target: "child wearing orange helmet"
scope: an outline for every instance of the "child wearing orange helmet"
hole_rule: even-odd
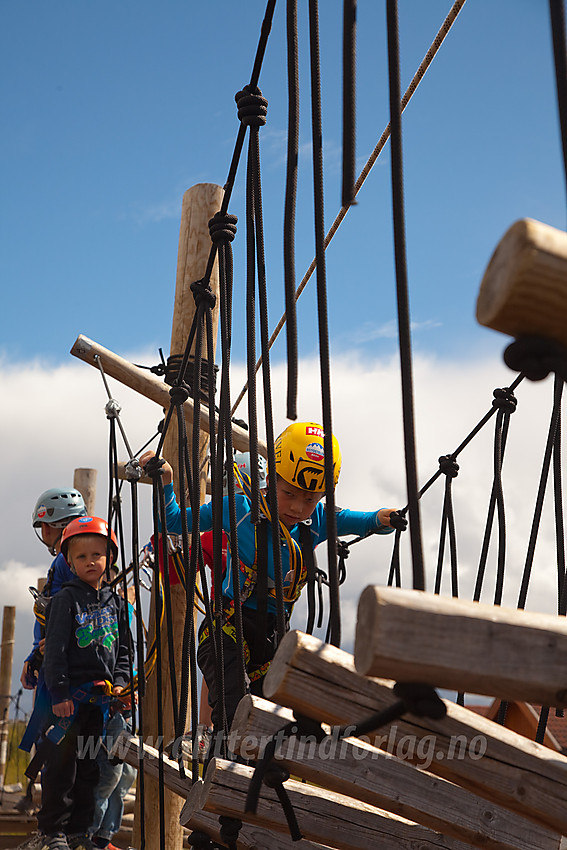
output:
[[[103,580],[106,568],[116,560],[118,553],[116,537],[103,518],[83,516],[75,519],[66,526],[61,537],[61,550],[75,575],[51,600],[46,613],[46,637],[43,670],[52,705],[41,749],[45,759],[42,775],[42,805],[37,817],[39,830],[43,835],[42,850],[90,850],[93,846],[88,836],[94,812],[94,792],[98,779],[96,751],[110,703],[123,689],[129,681],[129,649],[130,639],[127,615],[124,602]],[[83,752],[79,755],[79,737]],[[112,558],[108,564],[107,550]]]
[[[303,554],[307,547],[312,552],[318,544],[327,539],[326,509],[321,500],[325,493],[324,434],[321,426],[313,421],[289,425],[275,442],[276,482],[285,611],[288,619],[294,604],[307,581],[307,568]],[[262,695],[262,683],[276,648],[276,594],[271,522],[266,522],[267,543],[260,552],[258,528],[250,520],[251,499],[250,478],[241,475],[241,492],[235,495],[238,544],[240,597],[245,645],[244,649],[249,692]],[[241,696],[238,672],[236,639],[234,626],[233,563],[231,551],[229,501],[226,496],[223,501],[222,527],[228,538],[227,566],[222,585],[223,618],[224,704],[229,728]],[[199,633],[198,663],[208,687],[214,730],[219,733],[222,729],[223,709],[216,680],[216,661],[208,621],[203,621]],[[336,509],[336,533],[363,535],[373,532],[380,534],[391,533],[390,516],[395,508],[385,508],[372,512],[364,512]],[[181,514],[172,485],[173,473],[167,461],[162,467],[166,506],[167,531],[181,533]],[[212,504],[206,503],[200,507],[200,525],[202,532],[212,528]],[[333,487],[338,482],[341,465],[341,456],[338,441],[333,437]],[[269,497],[261,495],[261,517],[271,521]],[[153,452],[148,452],[139,459],[143,466],[153,457]],[[187,509],[187,520],[191,528],[191,509]],[[264,573],[261,583],[257,580],[260,570]]]

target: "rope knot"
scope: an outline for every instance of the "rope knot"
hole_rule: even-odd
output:
[[[127,481],[137,481],[143,476],[143,471],[141,466],[137,458],[133,458],[127,462],[125,466],[125,473]]]
[[[105,410],[106,416],[109,420],[118,417],[121,411],[121,406],[116,400],[111,398],[108,401],[105,406]]]
[[[493,407],[496,407],[509,413],[513,413],[516,409],[517,405],[517,401],[513,392],[508,388],[497,388],[493,391],[494,399],[492,403]]]
[[[446,714],[446,707],[443,701],[432,686],[420,683],[396,683],[393,689],[393,693],[402,700],[407,711],[417,716],[422,716],[437,720],[442,719]]]
[[[207,284],[206,286],[203,280],[199,280],[191,283],[190,287],[193,294],[194,300],[197,306],[203,303],[213,309],[216,303],[216,296]]]
[[[405,531],[408,526],[408,521],[401,511],[393,511],[390,515],[390,525],[397,531]]]
[[[256,87],[252,92],[249,86],[246,86],[234,96],[238,110],[238,117],[245,126],[258,127],[265,125],[266,121],[268,101],[263,97],[259,88]]]
[[[200,831],[193,831],[188,837],[188,845],[197,849],[195,850],[210,850],[216,846],[214,844],[208,835]]]
[[[441,472],[445,474],[449,478],[457,478],[459,470],[459,466],[452,456],[448,455],[446,456],[442,456],[438,458],[439,466]]]
[[[186,383],[182,381],[182,383],[174,386],[170,389],[169,393],[173,404],[178,405],[182,405],[189,397],[190,393],[190,389]]]
[[[148,460],[144,467],[146,473],[149,477],[156,478],[161,475],[161,467],[165,464],[165,460],[157,456],[154,456]]]
[[[237,231],[236,227],[238,220],[237,216],[226,213],[217,212],[209,221],[208,224],[211,241],[214,243],[223,242],[233,242]]]
[[[219,817],[220,829],[220,837],[222,842],[230,847],[230,846],[235,845],[238,838],[239,832],[242,827],[242,823],[240,820],[227,816],[222,815]]]
[[[264,773],[263,780],[266,786],[274,789],[278,787],[290,778],[290,774],[288,770],[282,766],[275,763],[276,762],[271,762]]]
[[[510,368],[523,374],[529,379],[535,381],[544,379],[552,370],[567,381],[567,349],[561,344],[555,340],[536,336],[525,336],[517,339],[507,347],[504,353],[504,361]]]

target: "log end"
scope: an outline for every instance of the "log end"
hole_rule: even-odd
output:
[[[517,338],[523,336],[542,336],[567,345],[567,233],[534,220],[526,218],[515,222],[503,236],[493,253],[482,280],[476,307],[476,317],[480,324]]]
[[[362,675],[367,675],[372,666],[374,654],[373,649],[373,642],[368,637],[374,633],[379,604],[379,588],[371,585],[365,588],[360,597],[358,605],[355,637],[354,660],[356,671]]]

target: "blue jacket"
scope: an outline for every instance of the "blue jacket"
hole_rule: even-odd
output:
[[[249,569],[255,569],[256,549],[256,528],[250,520],[250,502],[246,495],[235,495],[238,542],[238,554],[240,562]],[[337,508],[336,515],[337,535],[365,535],[371,532],[386,534],[393,532],[393,528],[381,525],[378,518],[378,512],[363,512]],[[311,541],[313,549],[327,539],[327,518],[325,506],[320,501],[307,522],[311,532]],[[222,586],[223,596],[233,600],[232,577],[232,563],[230,535],[229,500],[226,496],[223,500],[223,511],[222,526],[229,540],[227,555],[227,567]],[[181,534],[181,511],[176,500],[173,484],[165,485],[166,517],[167,531]],[[290,555],[288,545],[285,541],[281,544],[282,560],[282,573],[284,577],[284,592],[290,584]],[[212,503],[208,502],[200,507],[200,531],[206,531],[212,529]],[[268,587],[274,587],[275,580],[271,528],[271,523],[268,530]],[[288,530],[291,538],[299,545],[300,537],[299,524]],[[252,592],[250,596],[244,601],[244,605],[251,608],[257,608],[256,594]],[[268,611],[276,612],[275,598],[271,595],[268,599]],[[246,582],[246,571],[241,568],[239,572],[241,590]],[[187,519],[191,531],[192,515],[191,509],[187,509]],[[285,606],[289,612],[293,606],[293,601],[288,601]]]
[[[55,595],[65,583],[72,581],[75,577],[61,552],[54,559],[48,572],[49,596]],[[42,627],[36,618],[34,622],[34,630],[32,650],[24,661],[29,661],[37,647],[42,636]]]

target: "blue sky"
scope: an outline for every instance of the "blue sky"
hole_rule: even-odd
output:
[[[157,363],[159,347],[169,350],[182,195],[198,182],[225,183],[238,126],[233,95],[249,81],[265,1],[199,3],[186,0],[90,0],[4,0],[0,5],[1,214],[0,261],[3,299],[0,323],[0,438],[3,446],[4,528],[0,575],[4,604],[18,605],[14,692],[31,631],[31,598],[26,588],[47,571],[50,558],[31,531],[30,514],[38,495],[48,487],[70,485],[75,467],[98,468],[97,514],[106,515],[107,422],[103,410],[107,398],[96,372],[68,354],[80,332],[135,362]],[[404,162],[410,304],[413,323],[418,451],[421,483],[437,470],[437,458],[456,447],[491,405],[492,389],[513,380],[500,358],[507,339],[475,323],[475,303],[483,272],[498,241],[513,222],[525,216],[565,229],[565,196],[547,4],[542,0],[468,0],[404,115]],[[388,144],[326,253],[335,423],[344,461],[337,496],[339,504],[357,509],[406,504],[401,430]],[[275,327],[283,308],[282,229],[286,131],[285,4],[279,0],[259,85],[269,102],[268,121],[261,134],[270,325]],[[504,603],[515,606],[537,485],[551,395],[551,381],[523,387],[511,437],[508,475],[509,566]],[[384,2],[358,0],[358,165],[361,169],[389,120]],[[340,209],[342,2],[325,0],[321,4],[326,228]],[[488,435],[479,453],[475,445],[463,455],[456,500],[462,594],[470,598],[490,493],[491,449]],[[297,224],[297,281],[314,256],[306,3],[302,3],[300,27],[301,145]],[[451,6],[450,0],[399,0],[403,90],[407,86]],[[385,582],[391,550],[383,541],[364,541],[349,562],[349,579],[342,590],[346,650],[352,647],[357,597],[368,581]],[[300,418],[318,419],[314,279],[299,302]],[[235,253],[233,360],[240,390],[244,374],[244,171],[241,165],[229,210],[240,218]],[[554,534],[550,518],[537,554],[529,605],[539,611],[555,611]],[[114,383],[130,444],[138,448],[153,434],[162,412]],[[424,546],[431,589],[436,560],[441,497],[430,491],[433,504],[423,499]],[[285,428],[284,370],[275,366],[275,423]],[[151,533],[149,493],[141,498],[141,538]],[[276,365],[285,358],[284,334],[272,353]],[[494,564],[484,601],[491,601]]]
[[[225,182],[237,128],[234,95],[249,79],[265,3],[251,0],[239,5],[221,0],[214,5],[167,0],[159,5],[146,0],[23,2],[4,0],[1,11],[2,215],[0,260],[4,296],[0,341],[4,363],[38,358],[55,364],[65,362],[74,339],[82,332],[121,354],[144,346],[169,347],[182,191],[197,182]],[[468,0],[404,116],[405,184],[410,295],[416,349],[454,358],[501,346],[497,337],[475,324],[474,307],[481,276],[495,245],[513,220],[527,215],[563,228],[565,207],[547,6],[542,0]],[[396,315],[394,299],[389,151],[387,146],[328,251],[329,312],[334,353],[352,349],[370,357],[395,350]],[[278,4],[259,85],[269,101],[268,123],[261,133],[271,325],[282,313],[282,222],[286,116],[285,81],[285,4]],[[384,3],[361,0],[358,5],[358,162],[362,166],[388,121],[388,102]],[[326,0],[321,9],[327,228],[340,208],[341,85],[341,2]],[[313,257],[309,84],[306,4],[301,4],[302,152],[297,234],[298,281]],[[447,0],[401,0],[400,7],[402,90],[406,87],[452,4]],[[230,209],[242,222],[235,246],[235,357],[243,350],[243,170],[241,166]],[[308,355],[316,345],[315,297],[306,292],[300,312],[300,352]],[[283,345],[273,355],[284,357]]]

